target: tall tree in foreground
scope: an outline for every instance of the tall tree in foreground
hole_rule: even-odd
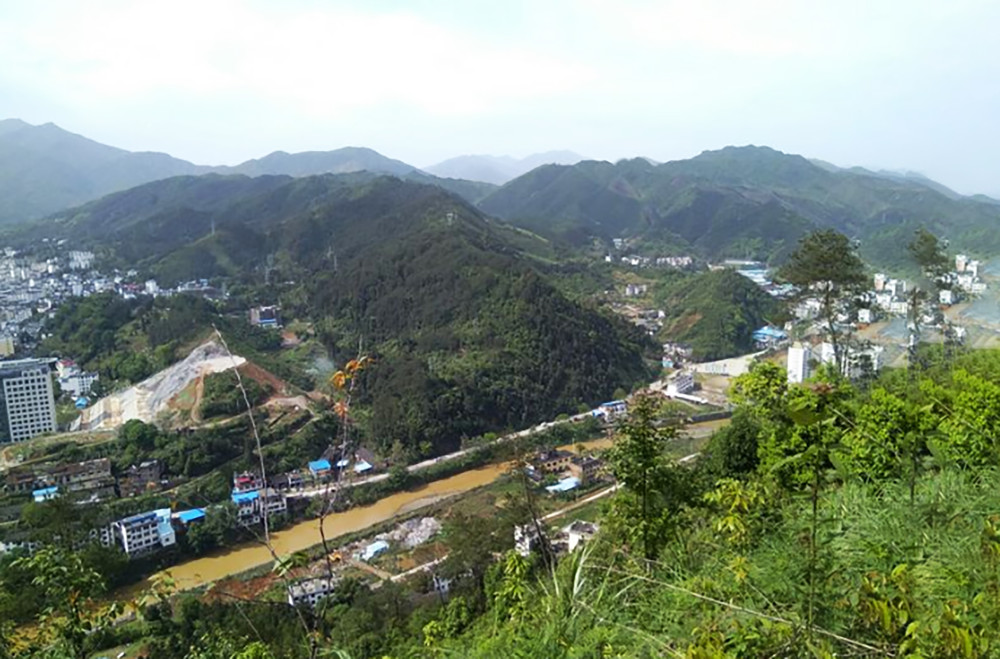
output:
[[[678,468],[666,454],[666,443],[677,436],[674,427],[657,427],[656,422],[659,401],[651,395],[637,396],[627,417],[618,428],[618,438],[609,453],[609,465],[624,490],[617,493],[612,503],[613,512],[608,518],[620,526],[619,533],[633,546],[641,546],[644,557],[648,560],[655,559],[669,529],[674,515],[685,501],[684,480],[678,472]]]
[[[863,290],[867,280],[863,263],[857,254],[855,245],[844,235],[832,229],[814,231],[803,238],[784,266],[779,270],[778,278],[797,287],[802,297],[817,297],[820,303],[820,317],[833,348],[838,372],[843,372],[843,350],[840,332],[837,326],[837,319],[840,314],[850,310],[857,296]]]

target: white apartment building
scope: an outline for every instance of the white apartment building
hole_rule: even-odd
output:
[[[312,608],[322,599],[333,593],[340,580],[336,577],[329,578],[323,577],[318,578],[308,579],[291,585],[289,589],[288,602],[291,606],[305,605]]]
[[[0,420],[4,424],[0,431],[0,442],[19,442],[47,432],[54,432],[56,428],[55,404],[51,372],[51,360],[39,359],[24,359],[0,362],[0,405],[3,409]]]
[[[811,375],[811,369],[810,360],[813,358],[811,349],[807,345],[797,342],[788,348],[787,363],[787,381],[792,384],[800,384],[808,379]]]
[[[155,551],[160,548],[176,544],[176,538],[171,521],[171,511],[167,508],[130,516],[112,523],[112,530],[116,539],[130,558],[146,554]]]

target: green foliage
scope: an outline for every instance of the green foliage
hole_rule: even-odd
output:
[[[748,279],[731,270],[722,270],[698,274],[677,286],[670,286],[660,305],[667,313],[663,333],[670,340],[691,344],[696,360],[715,360],[750,352],[753,348],[752,332],[767,324],[779,323],[783,315],[780,303]]]
[[[204,386],[201,405],[201,414],[206,418],[221,416],[234,416],[247,411],[247,403],[242,392],[237,385],[236,375],[229,370],[208,375],[204,379]],[[244,376],[242,380],[246,395],[251,406],[256,407],[265,401],[271,393],[269,386]]]

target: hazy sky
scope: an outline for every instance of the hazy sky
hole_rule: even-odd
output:
[[[571,149],[589,157],[611,159],[641,154],[659,160],[683,158],[730,144],[763,144],[840,164],[918,170],[963,192],[1000,193],[1000,3],[993,0],[669,0],[399,1],[249,0],[33,1],[0,3],[0,117],[19,117],[32,123],[52,122],[93,139],[132,150],[157,150],[204,164],[232,164],[276,150],[322,150],[361,144],[421,167],[461,153],[525,154],[552,149]]]

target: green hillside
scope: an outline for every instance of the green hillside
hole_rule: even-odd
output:
[[[822,167],[800,156],[789,155],[764,147],[729,147],[685,160],[654,165],[640,158],[616,163],[592,162],[539,168],[503,186],[480,202],[483,210],[546,235],[562,236],[582,244],[594,237],[607,240],[614,237],[671,238],[697,253],[708,257],[739,256],[779,261],[803,234],[815,227],[830,227],[861,240],[862,255],[887,267],[901,263],[907,238],[920,226],[949,238],[953,246],[980,255],[1000,250],[1000,206],[990,200],[958,196],[934,183],[914,176],[888,176],[869,172]]]
[[[286,316],[313,322],[319,337],[339,363],[355,356],[360,342],[377,364],[365,375],[366,430],[374,442],[389,445],[397,439],[411,447],[428,446],[435,452],[456,446],[461,437],[521,426],[596,403],[649,377],[641,356],[646,342],[628,323],[568,297],[550,282],[546,271],[553,249],[546,241],[487,219],[471,205],[437,187],[363,174],[299,178],[189,177],[156,182],[75,209],[38,229],[56,238],[73,236],[77,244],[103,249],[109,261],[138,268],[164,285],[196,278],[223,276],[250,295],[280,303]],[[263,263],[271,262],[267,277],[278,285],[264,286]]]
[[[731,269],[697,274],[678,286],[669,288],[659,301],[667,315],[662,335],[671,340],[690,344],[697,360],[714,360],[752,352],[752,332],[765,324],[778,322],[782,313],[781,304],[746,278]]]

